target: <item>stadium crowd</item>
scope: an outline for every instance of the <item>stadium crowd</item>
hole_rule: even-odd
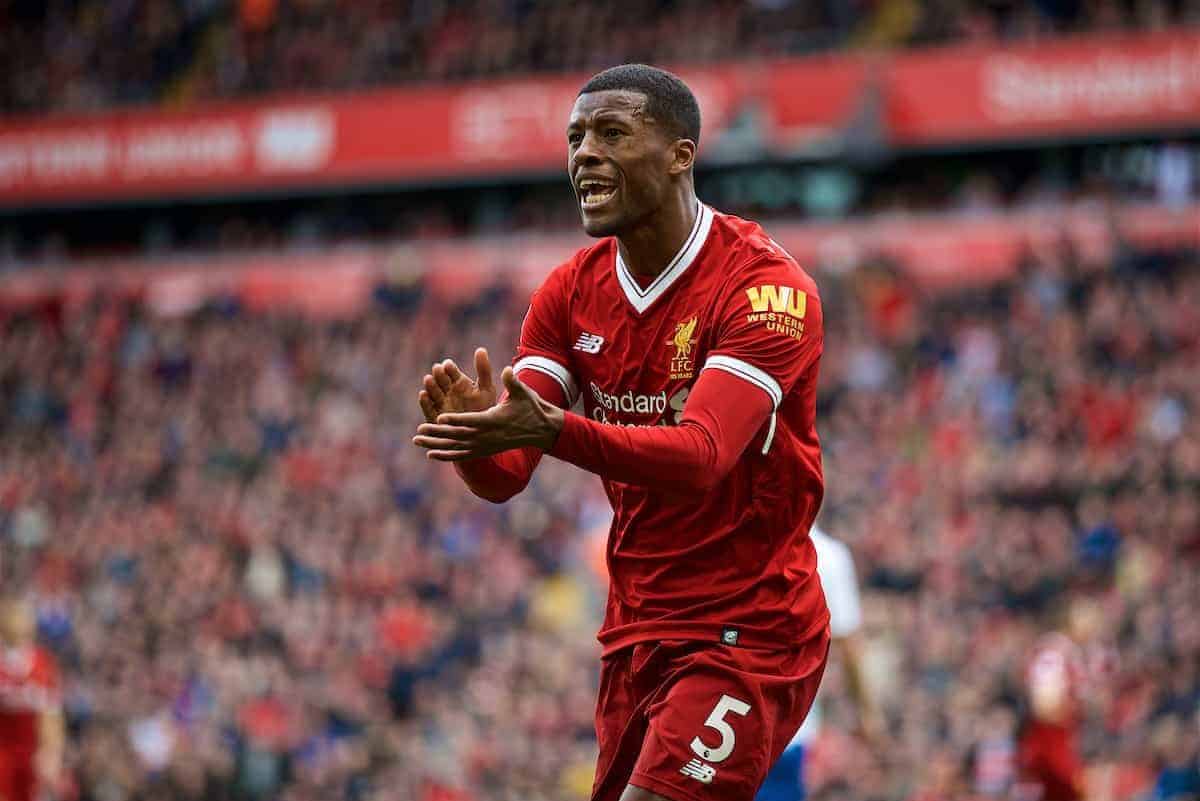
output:
[[[0,271],[59,264],[74,259],[162,257],[185,253],[299,251],[348,243],[441,240],[490,234],[578,232],[579,218],[568,184],[562,181],[510,188],[474,187],[437,192],[419,191],[296,198],[250,205],[243,203],[198,203],[146,208],[143,213],[129,214],[126,209],[97,207],[82,215],[73,209],[53,210],[36,217],[0,216]],[[1200,143],[1167,142],[1142,148],[1141,168],[1132,174],[1106,175],[1093,168],[1078,176],[1064,175],[1052,165],[1018,170],[1005,161],[976,162],[952,175],[915,162],[905,173],[885,172],[865,182],[857,182],[845,209],[834,215],[852,220],[940,213],[950,219],[1047,211],[1117,203],[1155,203],[1167,209],[1186,207],[1200,197]],[[721,185],[727,176],[718,172],[700,175],[698,193],[718,207],[755,219],[829,220],[829,213],[814,213],[792,196],[769,206]],[[779,181],[796,180],[794,175],[781,174]]]
[[[430,466],[411,445],[418,378],[437,357],[466,358],[480,342],[503,360],[513,344],[526,299],[501,283],[463,304],[447,305],[414,284],[379,285],[371,308],[352,321],[312,323],[281,313],[251,313],[229,297],[179,320],[154,317],[137,300],[100,294],[81,307],[54,305],[0,316],[0,583],[33,595],[42,639],[62,663],[70,741],[62,798],[97,801],[173,798],[387,801],[566,801],[587,796],[595,750],[592,727],[598,650],[592,638],[604,587],[597,552],[608,520],[597,480],[548,459],[528,492],[501,508],[472,499],[446,466]],[[828,321],[819,410],[828,488],[821,523],[853,547],[864,584],[868,673],[889,719],[883,743],[858,740],[836,663],[826,676],[826,728],[812,750],[810,778],[813,799],[1016,799],[1014,752],[1027,657],[1040,635],[1065,628],[1069,610],[1092,610],[1078,642],[1092,665],[1084,690],[1084,750],[1096,799],[1166,801],[1200,793],[1200,617],[1200,370],[1200,261],[1195,253],[1080,254],[1064,248],[1030,252],[1020,275],[985,290],[926,297],[884,264],[869,262],[850,272],[818,271]]]
[[[548,71],[592,70],[622,62],[651,60],[671,64],[807,52],[846,47],[892,47],[965,40],[1027,39],[1047,34],[1079,31],[1144,30],[1200,22],[1198,0],[821,0],[641,0],[619,3],[563,3],[556,0],[383,1],[377,0],[68,0],[3,0],[0,4],[0,113],[91,110],[129,104],[180,103],[281,91],[335,90],[407,82]]]

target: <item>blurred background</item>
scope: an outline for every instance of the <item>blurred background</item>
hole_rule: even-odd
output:
[[[467,362],[476,344],[509,359],[532,287],[585,240],[565,173],[564,123],[578,87],[595,70],[635,59],[677,69],[698,94],[705,118],[697,187],[705,203],[759,220],[817,279],[827,311],[819,416],[828,489],[819,523],[852,549],[864,594],[863,669],[887,725],[873,743],[863,738],[836,659],[825,677],[825,725],[809,751],[809,796],[818,800],[1023,799],[1019,741],[1039,690],[1028,666],[1048,640],[1071,651],[1070,702],[1088,800],[1180,799],[1200,796],[1200,124],[1200,3],[1195,0],[576,0],[0,0],[0,589],[32,603],[39,642],[58,664],[68,739],[56,799],[98,800],[576,801],[590,790],[607,504],[596,478],[548,460],[518,500],[490,507],[410,447],[420,375],[443,356]]]

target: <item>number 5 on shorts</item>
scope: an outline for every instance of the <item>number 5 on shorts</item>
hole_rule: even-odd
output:
[[[717,731],[722,739],[717,747],[709,747],[698,736],[693,739],[690,746],[694,753],[711,763],[721,762],[731,754],[735,745],[735,733],[724,717],[730,712],[744,717],[752,708],[749,704],[733,697],[723,694],[709,715],[704,725]]]

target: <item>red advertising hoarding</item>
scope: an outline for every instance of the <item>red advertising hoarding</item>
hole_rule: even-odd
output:
[[[113,115],[32,121],[24,123],[0,122],[0,203],[9,204],[258,190],[278,187],[499,175],[565,168],[567,116],[584,75],[552,79],[494,82],[231,104],[172,113],[139,111]],[[738,69],[730,67],[685,72],[705,111],[706,125],[719,132],[739,94]]]
[[[285,98],[202,107],[180,112],[149,110],[94,116],[0,121],[0,206],[132,198],[216,194],[292,187],[483,177],[558,170],[565,165],[565,120],[584,75]],[[959,47],[866,56],[852,54],[726,65],[680,71],[698,95],[704,115],[701,159],[757,158],[821,149],[833,153],[851,125],[882,127],[872,133],[903,146],[1200,126],[1200,30],[1128,37],[1086,37],[1013,47]]]
[[[1119,132],[1135,130],[1200,127],[1200,32],[1194,31],[1141,36],[1088,37],[1003,48],[986,47],[920,51],[893,58],[884,74],[883,93],[886,105],[886,128],[893,143],[916,145]]]

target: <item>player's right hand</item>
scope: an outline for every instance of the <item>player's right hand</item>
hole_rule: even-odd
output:
[[[492,370],[486,349],[479,348],[475,350],[474,359],[477,377],[473,380],[461,371],[453,360],[447,359],[432,366],[431,373],[424,376],[423,383],[424,387],[419,393],[418,400],[426,422],[431,423],[435,422],[439,414],[447,413],[483,411],[496,405],[498,395],[493,381]]]

